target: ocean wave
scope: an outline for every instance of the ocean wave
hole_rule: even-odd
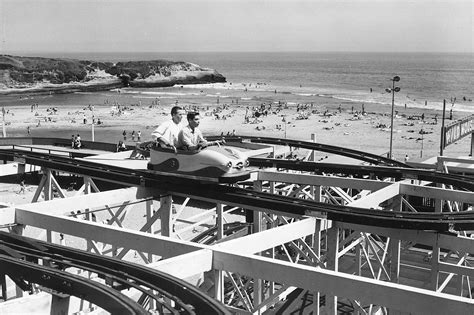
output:
[[[185,89],[199,89],[201,93],[185,92],[151,91],[135,91],[127,89],[122,89],[122,93],[136,94],[145,95],[152,95],[162,97],[185,96],[190,95],[195,96],[204,95],[208,97],[230,98],[236,96],[222,95],[220,91],[212,93],[210,90],[224,90],[245,91],[274,93],[276,91],[275,97],[280,94],[289,95],[294,95],[297,97],[319,97],[349,102],[376,104],[386,107],[391,106],[391,94],[383,92],[373,92],[343,88],[336,88],[312,86],[291,86],[275,85],[271,83],[264,84],[236,82],[228,82],[224,83],[200,84],[185,85]],[[406,106],[411,108],[442,110],[442,101],[429,101],[425,106],[425,100],[414,94],[397,93],[395,96],[395,104],[398,108]],[[474,103],[455,104],[455,111],[472,112]],[[251,97],[241,97],[242,100],[251,100]],[[446,108],[450,109],[452,104],[447,104]]]
[[[226,95],[222,95],[219,93],[215,93],[217,94],[208,94],[204,95],[207,97],[226,98],[230,98],[233,96]]]
[[[132,98],[141,99],[151,99],[155,100],[157,98],[154,96],[145,96],[139,95],[136,95],[132,96]],[[170,96],[160,96],[160,99],[176,99],[176,97]]]
[[[132,94],[149,95],[153,95],[160,96],[164,95],[179,96],[184,96],[189,95],[188,93],[178,92],[170,92],[150,91],[143,91],[137,90],[139,91],[133,90],[128,89],[126,90],[121,90],[121,93],[124,94]]]
[[[408,108],[414,108],[436,110],[442,110],[443,106],[443,102],[428,102],[426,106],[424,102],[417,102],[412,100],[408,98],[401,101],[396,98],[394,103],[396,107],[405,107],[405,103]],[[333,95],[331,98],[352,102],[378,104],[386,106],[391,106],[391,100],[389,101],[384,100],[380,99],[372,98],[365,97]],[[455,104],[454,107],[448,103],[446,105],[446,111],[452,108],[457,111],[466,112],[472,112],[474,108],[474,104]]]
[[[316,96],[316,94],[310,93],[293,93],[294,95],[305,96]]]
[[[276,88],[279,94],[288,94],[297,96],[312,97],[319,97],[333,99],[350,102],[362,103],[379,104],[383,106],[391,106],[391,93],[369,92],[357,90],[321,87],[305,87],[303,88],[295,86],[275,86],[267,85],[263,88],[248,88],[248,90],[255,91],[273,92]],[[400,107],[404,107],[405,105],[410,108],[414,108],[436,110],[442,110],[443,106],[443,101],[427,101],[427,105],[425,105],[425,100],[413,98],[411,95],[400,93],[395,95],[395,106]],[[469,103],[463,102],[465,103],[456,103],[454,109],[457,111],[468,112],[472,112],[474,107],[474,102]],[[245,85],[241,82],[233,85],[240,87]],[[447,110],[451,108],[451,104],[448,102],[446,106]],[[304,92],[300,90],[304,88]],[[249,98],[241,98],[244,99],[251,99]]]

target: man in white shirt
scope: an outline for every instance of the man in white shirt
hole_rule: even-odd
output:
[[[185,112],[182,108],[178,106],[174,106],[171,111],[172,120],[164,122],[156,128],[152,134],[152,139],[159,143],[162,146],[171,148],[175,150],[178,144],[178,137],[180,130],[180,123]]]
[[[178,139],[179,139],[178,148],[184,150],[198,150],[205,147],[220,144],[225,142],[223,141],[206,141],[198,127],[200,123],[200,114],[197,112],[189,112],[187,115],[188,125],[180,131]]]

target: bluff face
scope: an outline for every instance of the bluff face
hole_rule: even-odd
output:
[[[25,93],[66,93],[78,91],[94,91],[125,87],[164,87],[176,85],[225,82],[226,78],[213,69],[204,68],[191,63],[162,60],[121,62],[115,63],[68,59],[62,59],[35,57],[24,57],[5,55],[0,55],[0,94]]]

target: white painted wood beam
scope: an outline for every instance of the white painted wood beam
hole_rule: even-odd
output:
[[[333,222],[333,225],[338,226],[339,228],[365,232],[397,239],[432,246],[436,238],[438,238],[439,246],[442,248],[446,248],[455,251],[461,251],[474,255],[474,239],[462,236],[445,234],[438,234],[432,231],[427,231],[404,229],[397,229],[356,224],[337,222]]]
[[[316,226],[316,218],[305,218],[305,219],[260,232],[214,245],[213,248],[230,250],[245,254],[251,254],[263,251],[270,248],[277,246],[296,239],[301,238],[314,233]]]
[[[474,159],[470,158],[459,158],[449,157],[439,156],[438,159],[440,161],[445,162],[443,163],[450,162],[455,162],[465,164],[474,164]]]
[[[153,196],[153,190],[140,187],[133,187],[131,188],[126,188],[91,194],[76,196],[63,199],[57,199],[41,202],[27,204],[16,207],[25,210],[40,211],[59,215],[68,214],[72,211],[82,210],[86,208],[103,207],[108,204],[119,204],[126,201],[135,200],[152,197]]]
[[[254,211],[262,211],[261,207],[254,206],[250,206],[246,204],[242,204],[237,202],[229,202],[231,203],[226,203],[227,206],[232,206],[246,209]],[[283,213],[272,209],[265,209],[265,212],[279,215],[283,215],[287,217],[290,217],[301,218],[301,215],[287,213]],[[192,196],[193,199],[210,202],[211,203],[215,203],[216,201],[215,199],[209,198],[203,198],[199,196]],[[180,196],[186,198],[191,196],[188,194],[173,193],[173,195]]]
[[[388,307],[392,309],[421,314],[474,314],[474,301],[470,299],[408,286],[361,277],[313,267],[293,264],[283,261],[277,261],[264,257],[252,255],[242,255],[216,250],[214,254],[214,264],[216,268],[285,284],[302,288],[313,291],[319,291],[333,295],[362,301]]]
[[[211,249],[203,249],[173,257],[146,265],[146,266],[172,275],[182,279],[201,273],[208,271],[212,269],[212,259],[213,253]]]
[[[391,238],[397,238],[402,240],[406,240],[428,245],[432,245],[433,241],[436,236],[436,232],[427,231],[404,229],[400,229],[381,227],[366,225],[338,222],[333,221],[332,224],[342,229],[346,229],[369,233],[383,236],[387,236]]]
[[[452,200],[465,203],[474,204],[474,192],[459,191],[455,190],[433,187],[421,186],[409,184],[402,183],[404,184],[400,184],[400,194],[404,194],[412,196],[416,196],[430,198],[446,200]]]
[[[470,277],[474,277],[474,268],[466,266],[461,265],[457,265],[441,262],[439,264],[439,271],[441,272],[445,272],[460,275],[465,275]]]
[[[120,248],[124,247],[161,256],[165,258],[183,254],[197,250],[209,248],[208,246],[184,241],[180,241],[161,236],[151,234],[94,222],[64,217],[23,209],[16,209],[16,219],[17,223],[41,228],[79,237],[113,245]]]
[[[319,175],[297,174],[268,171],[260,171],[258,174],[258,179],[263,181],[282,182],[297,184],[310,185],[335,186],[335,187],[359,189],[375,191],[391,185],[393,183],[374,180],[364,179],[347,178],[335,177]]]
[[[8,225],[15,224],[15,208],[13,207],[7,207],[3,208],[0,208],[0,226],[4,225]]]
[[[459,251],[467,253],[474,255],[474,239],[473,239],[469,237],[450,235],[440,234],[438,238],[439,246],[442,248],[448,248],[454,251]]]
[[[369,208],[378,207],[380,203],[385,201],[396,196],[400,193],[400,183],[392,183],[392,184],[376,191],[375,191],[368,195],[362,198],[347,204],[349,206],[361,208]]]
[[[316,219],[312,218],[308,218],[303,220],[281,226],[239,238],[220,243],[212,246],[211,249],[218,249],[229,250],[240,253],[249,254],[257,253],[265,250],[314,233],[316,226]],[[210,270],[211,264],[206,261],[208,253],[202,250],[200,251],[172,258],[153,263],[147,266],[172,273],[172,274],[178,276],[186,277]],[[190,270],[179,270],[188,268]],[[198,264],[199,260],[203,262]]]

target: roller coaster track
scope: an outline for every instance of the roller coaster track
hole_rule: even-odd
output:
[[[118,290],[133,288],[139,291],[148,299],[153,299],[172,314],[230,314],[225,307],[196,288],[182,280],[161,272],[136,264],[109,257],[97,255],[80,250],[17,236],[0,231],[0,267],[24,289],[27,285],[25,281],[39,284],[58,291],[83,298],[115,314],[149,314],[138,303],[123,295]],[[83,277],[73,275],[62,270],[73,267],[97,274],[99,278],[104,279],[106,284],[112,284],[112,288]],[[163,301],[162,296],[175,302],[173,307]],[[38,260],[47,261],[48,266],[37,265]],[[17,259],[25,256],[25,260]],[[152,293],[155,290],[158,294]]]
[[[81,297],[113,313],[122,314],[144,314],[142,306],[147,300],[154,300],[173,314],[228,314],[223,306],[184,281],[145,267],[119,260],[57,245],[25,239],[2,233],[0,237],[0,270],[8,270],[7,274],[22,288],[27,289],[28,282],[43,285],[56,291]],[[442,213],[420,213],[383,211],[328,204],[216,184],[196,185],[200,182],[169,175],[158,175],[147,170],[134,170],[58,155],[53,151],[40,153],[7,147],[0,148],[0,160],[14,160],[55,170],[78,174],[126,185],[151,187],[175,194],[237,206],[252,210],[268,210],[291,216],[324,216],[331,220],[384,227],[409,229],[432,230],[443,232],[474,229],[474,214],[470,212]],[[270,167],[322,174],[326,173],[401,179],[415,179],[450,185],[465,190],[474,191],[474,177],[415,169],[402,163],[364,152],[309,142],[257,137],[235,138],[240,141],[248,140],[252,142],[282,145],[337,154],[367,162],[375,165],[355,165],[297,161],[263,158],[250,158],[251,166]],[[70,267],[79,268],[98,275],[107,285],[68,273],[65,269]],[[116,291],[128,288],[134,288],[144,293],[138,303]],[[174,308],[158,298],[165,297],[175,302]],[[202,239],[214,238],[213,233],[206,232]],[[34,263],[40,260],[47,261],[46,265],[40,266]]]
[[[377,155],[352,149],[323,144],[297,140],[261,137],[225,137],[230,143],[231,141],[242,142],[247,140],[254,143],[260,143],[291,146],[292,147],[325,152],[339,155],[366,162],[374,165],[358,165],[327,163],[303,161],[286,160],[254,157],[249,158],[250,165],[258,167],[273,167],[291,170],[306,171],[316,173],[328,173],[350,175],[359,175],[376,176],[380,178],[393,178],[397,180],[404,179],[414,179],[424,181],[429,181],[435,183],[450,185],[470,191],[474,191],[474,178],[471,176],[465,176],[453,174],[448,174],[436,171],[416,169],[404,163]]]
[[[397,180],[406,179],[411,179],[423,181],[427,181],[439,184],[452,185],[458,188],[470,191],[474,191],[474,178],[471,176],[443,173],[438,171],[425,170],[412,168],[405,168],[385,166],[360,165],[338,164],[314,162],[285,160],[265,158],[249,158],[250,166],[265,167],[272,167],[282,169],[304,171],[319,174],[338,174],[362,176],[376,176],[379,178],[393,178]]]
[[[382,165],[402,167],[408,168],[411,167],[404,163],[374,154],[356,150],[347,148],[324,144],[297,140],[266,137],[236,136],[231,137],[225,137],[226,141],[233,142],[239,142],[248,141],[254,143],[259,143],[276,145],[289,146],[291,147],[319,151],[339,155],[377,165]],[[211,139],[218,139],[218,137],[208,137]]]
[[[262,209],[271,210],[291,216],[324,216],[332,220],[359,224],[408,229],[447,231],[452,230],[468,230],[474,228],[474,214],[469,212],[443,213],[426,213],[397,212],[366,209],[336,205],[254,191],[241,188],[225,186],[216,184],[196,185],[199,183],[188,179],[179,179],[172,175],[158,175],[148,171],[134,170],[118,167],[114,167],[94,162],[38,153],[13,150],[1,150],[0,158],[14,157],[23,159],[25,163],[42,166],[51,169],[89,176],[100,179],[130,185],[150,187],[203,200],[210,200],[249,209]],[[443,176],[451,177],[459,186],[472,190],[472,178],[458,175],[444,174]],[[439,175],[443,174],[435,172],[431,178],[435,179]],[[396,172],[395,168],[391,171]]]
[[[62,293],[78,296],[99,306],[113,314],[147,314],[149,313],[132,300],[113,289],[106,286],[79,276],[57,270],[57,269],[40,265],[0,254],[0,267],[3,273],[7,274],[10,278],[15,279],[17,284],[23,282],[27,285],[25,281],[35,283],[44,286]]]
[[[226,237],[226,241],[231,239],[234,235],[247,234],[249,229],[251,225],[249,223],[235,222],[224,224],[223,233]],[[216,225],[206,230],[195,237],[190,242],[194,242],[208,245],[213,244],[217,241],[217,229]]]

